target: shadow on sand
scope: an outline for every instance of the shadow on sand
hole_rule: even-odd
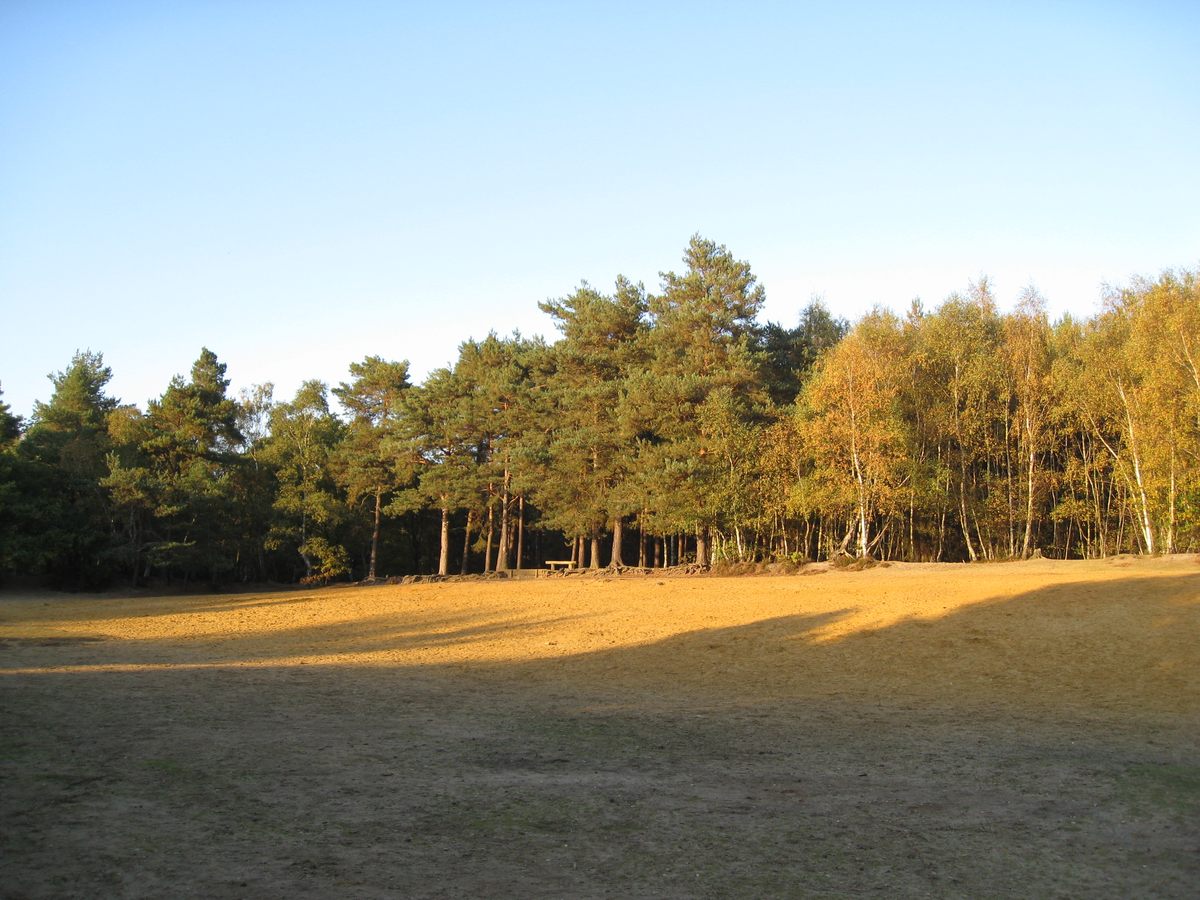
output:
[[[530,896],[1190,896],[1200,878],[1200,694],[1200,574],[1055,586],[833,639],[827,635],[849,610],[684,633],[658,642],[522,660],[405,664],[410,649],[459,647],[503,634],[539,635],[572,618],[522,619],[493,608],[468,617],[395,616],[294,630],[293,639],[334,660],[366,652],[397,652],[396,665],[306,665],[274,663],[255,634],[224,640],[208,669],[172,668],[173,645],[119,642],[4,647],[0,678],[1,880],[12,896]],[[132,672],[105,668],[158,661],[164,665]]]

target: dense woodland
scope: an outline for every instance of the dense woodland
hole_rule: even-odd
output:
[[[765,296],[750,267],[713,242],[695,236],[686,250],[683,271],[663,273],[657,293],[619,277],[610,293],[584,284],[569,296],[540,304],[562,335],[554,344],[516,335],[463,342],[453,364],[412,385],[407,364],[373,356],[350,365],[347,380],[334,387],[310,380],[290,399],[276,399],[269,383],[231,396],[225,366],[208,348],[143,411],[105,393],[111,374],[100,353],[80,352],[52,378],[53,392],[26,424],[0,402],[0,574],[44,575],[62,587],[99,587],[114,583],[322,582],[414,573],[482,573],[533,567],[568,556],[584,566],[649,566],[858,557],[952,561],[1200,550],[1200,283],[1195,272],[1170,273],[1109,292],[1093,319],[1049,321],[1043,300],[1031,288],[1004,314],[983,280],[928,311],[917,301],[903,317],[879,308],[851,326],[814,301],[793,327],[758,321]]]

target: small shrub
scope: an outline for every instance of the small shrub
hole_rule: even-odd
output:
[[[849,571],[859,571],[875,567],[879,562],[873,557],[869,555],[861,557],[854,557],[847,554],[839,554],[831,559],[830,563],[833,568],[842,569]]]
[[[307,540],[301,547],[301,552],[314,559],[313,574],[301,580],[301,584],[326,584],[335,579],[346,575],[350,572],[349,555],[343,546],[332,544],[320,536]]]

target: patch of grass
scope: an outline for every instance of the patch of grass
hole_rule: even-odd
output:
[[[33,775],[34,780],[44,782],[59,784],[65,786],[72,786],[78,783],[95,780],[96,776],[81,775],[76,773],[42,772]]]
[[[35,756],[40,757],[35,748],[27,743],[0,741],[0,764],[20,764],[29,763]]]
[[[1200,765],[1170,764],[1139,764],[1130,767],[1123,776],[1121,783],[1122,792],[1126,800],[1139,807],[1190,817],[1200,814]]]
[[[580,827],[578,806],[573,809],[560,797],[543,798],[527,797],[494,804],[486,803],[475,805],[464,813],[468,827],[491,835],[500,835],[524,832],[536,832],[567,836]]]
[[[190,774],[187,768],[178,763],[173,760],[153,758],[147,759],[142,762],[143,767],[169,775],[180,777]]]

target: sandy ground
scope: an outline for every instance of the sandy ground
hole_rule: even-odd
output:
[[[0,897],[915,896],[1195,896],[1200,871],[1200,563],[1190,556],[1150,560],[889,566],[863,571],[738,578],[583,577],[173,597],[0,596]]]

